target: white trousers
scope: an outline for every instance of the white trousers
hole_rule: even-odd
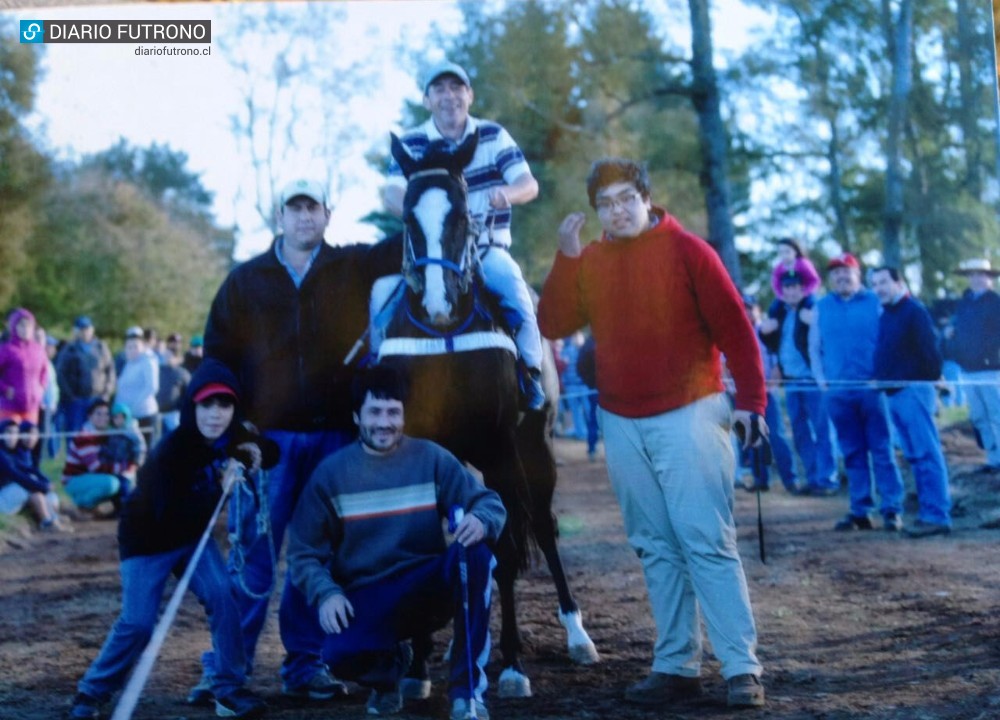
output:
[[[611,483],[618,498],[628,539],[642,563],[657,631],[652,670],[695,678],[700,674],[702,653],[700,620],[703,614],[710,642],[726,679],[745,673],[760,675],[763,670],[755,654],[757,636],[744,571],[738,551],[732,510],[735,460],[730,440],[731,411],[725,396],[719,393],[657,416],[634,419],[601,410],[608,469]]]

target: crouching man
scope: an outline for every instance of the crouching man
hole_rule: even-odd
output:
[[[450,718],[467,718],[474,706],[475,717],[487,718],[483,701],[488,682],[484,670],[490,651],[489,620],[493,555],[485,542],[497,540],[507,515],[498,495],[473,478],[457,459],[435,443],[403,435],[405,384],[400,375],[390,368],[377,367],[358,377],[352,388],[353,417],[359,428],[359,441],[329,456],[314,472],[295,511],[290,529],[289,564],[292,581],[318,609],[321,626],[327,634],[322,659],[338,677],[354,680],[373,689],[366,708],[370,715],[391,715],[402,710],[400,684],[413,658],[410,639],[440,628],[453,618],[456,638],[452,648],[449,684]],[[446,544],[441,521],[459,507],[464,515],[453,530],[455,542]]]

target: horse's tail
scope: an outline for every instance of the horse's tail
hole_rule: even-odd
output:
[[[558,535],[558,525],[552,509],[552,502],[556,484],[557,474],[555,460],[549,436],[550,421],[547,412],[527,412],[518,427],[516,440],[524,472],[525,486],[522,491],[528,508],[525,518],[523,557],[518,556],[524,567],[538,550],[538,534],[544,534],[554,536]]]

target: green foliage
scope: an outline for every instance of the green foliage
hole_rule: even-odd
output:
[[[758,179],[772,184],[785,176],[798,176],[800,187],[774,196],[766,210],[753,213],[747,232],[766,239],[774,227],[803,227],[802,238],[818,259],[839,248],[861,253],[882,251],[887,202],[885,177],[893,36],[883,9],[896,7],[895,3],[857,3],[850,0],[759,0],[755,4],[777,12],[774,30],[744,56],[740,73],[732,75],[729,90],[761,108],[763,117],[740,145]],[[995,117],[993,94],[996,79],[991,46],[989,6],[966,0],[923,0],[915,5],[912,60],[912,84],[902,136],[903,210],[900,255],[902,264],[919,270],[925,300],[957,290],[950,272],[961,259],[996,249],[997,212]]]
[[[654,202],[665,206],[695,232],[706,233],[705,199],[698,178],[701,170],[696,118],[689,102],[689,69],[682,50],[670,44],[659,31],[659,19],[638,4],[624,0],[593,0],[577,3],[533,0],[498,5],[463,3],[465,26],[460,36],[439,39],[447,57],[463,65],[470,74],[475,95],[472,114],[494,120],[508,129],[524,152],[540,185],[539,199],[515,210],[513,251],[530,283],[539,285],[552,265],[557,227],[568,212],[588,209],[584,180],[593,161],[606,156],[629,156],[648,163],[654,190]],[[404,126],[412,126],[426,117],[426,111],[410,106],[404,113]],[[601,230],[593,214],[583,232],[595,239]],[[745,203],[748,181],[737,173],[743,192],[739,199]],[[742,164],[735,172],[744,173],[747,166]]]
[[[100,332],[109,337],[118,337],[130,324],[149,325],[192,333],[203,327],[204,314],[228,267],[224,258],[206,240],[204,226],[180,221],[150,199],[138,186],[94,170],[66,172],[45,199],[47,211],[33,244],[33,264],[19,290],[18,303],[33,308],[43,324],[65,328],[73,314],[91,314]]]
[[[40,213],[39,199],[48,180],[48,161],[34,146],[20,123],[32,109],[34,101],[34,88],[38,74],[38,57],[33,45],[20,45],[12,21],[0,21],[0,269],[0,307],[7,306],[17,289],[18,278],[28,262],[28,250],[36,219]]]

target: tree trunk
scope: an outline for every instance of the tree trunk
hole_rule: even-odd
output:
[[[883,252],[885,264],[899,268],[901,261],[901,234],[904,212],[904,180],[902,166],[902,143],[907,113],[907,104],[912,82],[911,50],[913,25],[913,0],[901,0],[897,19],[893,22],[889,0],[882,0],[892,68],[886,148],[886,195],[883,222]]]
[[[827,158],[830,165],[829,186],[831,206],[834,212],[835,222],[834,234],[837,241],[845,252],[854,252],[854,238],[848,218],[847,208],[843,198],[842,175],[840,160],[841,153],[840,138],[835,114],[828,121],[831,133],[831,137],[827,150]]]
[[[693,79],[692,98],[698,119],[699,139],[702,161],[701,184],[704,189],[708,223],[708,242],[716,249],[735,284],[740,288],[742,282],[739,260],[734,241],[734,229],[730,212],[730,193],[728,175],[728,137],[720,114],[720,99],[716,75],[713,64],[713,51],[708,0],[689,0],[692,32],[692,65]]]

